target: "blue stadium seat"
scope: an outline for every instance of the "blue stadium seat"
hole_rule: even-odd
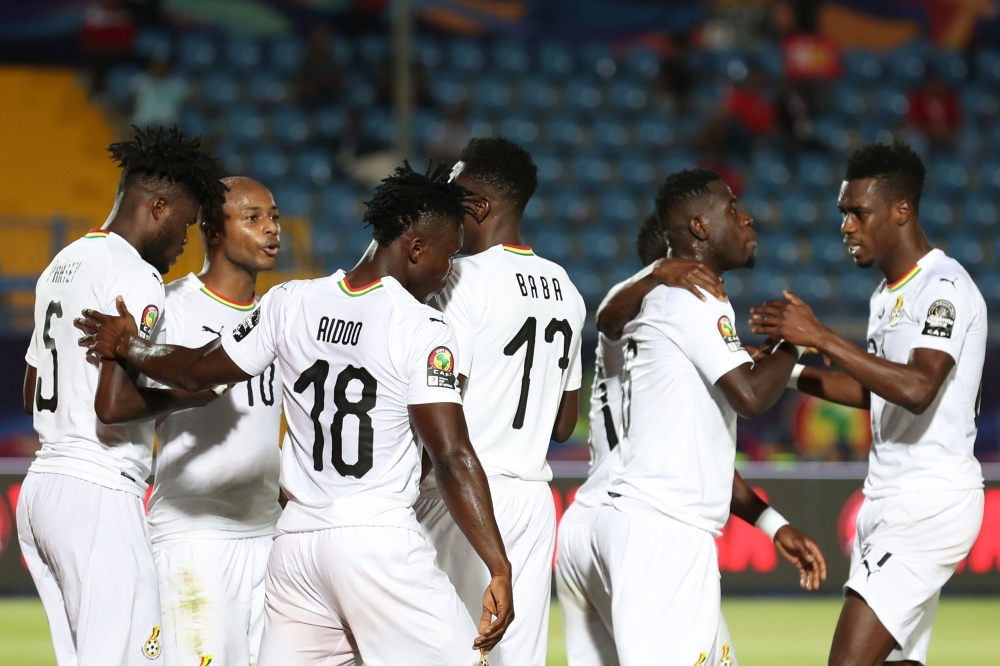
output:
[[[758,251],[767,258],[769,267],[779,264],[790,266],[797,264],[800,260],[802,255],[797,239],[790,234],[769,232],[766,236],[761,239]]]
[[[582,127],[575,119],[569,116],[556,116],[548,124],[546,134],[549,141],[555,145],[564,146],[575,146],[582,142],[584,136]]]
[[[754,156],[753,165],[754,183],[760,186],[774,188],[785,188],[790,181],[790,171],[782,155],[775,153],[759,153]]]
[[[349,229],[347,233],[348,245],[348,249],[351,255],[358,257],[367,251],[373,241],[372,231],[368,228],[363,227],[355,222]]]
[[[548,185],[557,183],[564,177],[564,167],[561,159],[552,153],[546,152],[538,152],[533,155],[533,160],[537,168],[538,178],[540,185]]]
[[[236,69],[247,70],[260,66],[262,59],[262,49],[255,39],[241,35],[232,35],[227,38],[225,46],[227,65]]]
[[[952,209],[947,199],[941,196],[932,193],[924,195],[920,204],[920,217],[921,221],[932,227],[947,227],[952,224],[954,217]]]
[[[642,267],[637,257],[630,261],[626,260],[616,261],[610,273],[610,284],[614,285],[624,281],[630,278],[638,272]],[[727,275],[726,282],[726,286],[728,290],[730,280],[730,276]]]
[[[181,107],[179,114],[179,126],[187,136],[204,136],[210,134],[212,127],[212,122],[202,113],[198,109],[186,107]]]
[[[415,62],[429,70],[436,70],[442,65],[444,58],[443,50],[438,40],[430,35],[419,35],[414,38],[412,49],[412,56]]]
[[[975,121],[993,116],[1000,110],[996,93],[986,87],[968,85],[961,88],[959,92],[963,113],[970,119]]]
[[[288,87],[283,79],[274,74],[265,72],[251,75],[249,86],[250,96],[253,101],[262,104],[276,105],[285,101],[289,95]]]
[[[603,97],[600,88],[594,83],[588,79],[576,79],[567,85],[565,91],[567,105],[572,109],[584,111],[592,110],[597,108],[601,105]]]
[[[929,62],[933,66],[934,70],[947,80],[955,84],[959,84],[967,80],[969,75],[969,68],[967,62],[960,52],[939,49],[932,52],[929,56]]]
[[[597,186],[606,184],[611,178],[611,168],[607,161],[598,155],[591,153],[584,153],[576,156],[573,160],[573,171],[576,181],[581,184],[587,186]]]
[[[637,48],[630,51],[627,57],[626,64],[626,68],[627,72],[646,81],[651,81],[657,78],[660,72],[659,56],[653,51],[645,48]]]
[[[848,256],[843,240],[842,236],[829,233],[814,236],[811,241],[811,254],[813,263],[823,263],[832,266],[837,267],[845,265]]]
[[[735,49],[725,49],[716,52],[714,60],[717,74],[736,82],[740,82],[744,81],[749,73],[750,63],[749,54],[743,51]]]
[[[817,139],[825,146],[831,150],[839,153],[843,153],[849,150],[851,145],[850,135],[844,122],[838,118],[832,117],[822,117],[817,119],[814,126]]]
[[[301,144],[309,138],[309,125],[305,113],[298,107],[286,106],[280,108],[275,111],[272,119],[274,136],[280,142],[288,144]]]
[[[172,47],[169,35],[165,32],[161,30],[149,29],[138,30],[133,47],[135,54],[148,59],[154,58],[165,59],[169,58],[172,52]]]
[[[881,275],[876,276],[877,271],[861,270],[853,266],[848,266],[840,272],[840,282],[842,297],[846,300],[859,305],[870,301],[875,289],[881,280]]]
[[[958,193],[969,185],[970,178],[969,173],[963,162],[955,158],[947,157],[939,157],[934,159],[931,168],[932,182],[936,188],[949,193]]]
[[[796,273],[795,278],[795,288],[797,295],[809,303],[826,301],[835,297],[833,282],[824,273],[814,270],[803,270]]]
[[[202,82],[202,95],[207,105],[217,108],[222,108],[236,103],[240,98],[240,87],[235,77],[224,71],[215,71],[207,75]]]
[[[664,159],[662,163],[662,169],[665,175],[668,175],[684,169],[695,168],[699,162],[697,156],[693,153],[685,151],[671,151]]]
[[[229,143],[221,143],[214,151],[216,155],[221,161],[223,168],[227,175],[241,175],[246,173],[248,164],[244,154],[235,144]]]
[[[376,93],[374,85],[368,80],[364,79],[355,79],[351,84],[348,96],[350,103],[358,107],[366,107],[373,104],[375,100]]]
[[[329,183],[333,172],[332,162],[327,151],[321,148],[308,148],[296,154],[296,171],[300,178],[317,186],[324,186]]]
[[[993,199],[981,196],[973,196],[965,199],[963,207],[963,215],[966,226],[975,228],[988,229],[994,229],[1000,219],[997,206]]]
[[[882,77],[883,67],[880,59],[872,53],[865,51],[856,50],[846,52],[843,57],[845,72],[848,78],[863,83],[870,82],[875,83]]]
[[[593,138],[595,146],[600,148],[615,149],[619,149],[625,146],[629,141],[629,134],[624,124],[615,116],[604,116],[596,120],[593,126]]]
[[[633,186],[637,188],[644,188],[649,186],[653,183],[656,176],[655,169],[651,161],[647,158],[641,155],[635,154],[627,154],[620,161],[619,168],[621,181],[625,184]]]
[[[862,142],[866,144],[875,143],[892,143],[894,137],[892,131],[882,122],[875,120],[867,120],[862,122],[859,128],[859,132]]]
[[[983,262],[985,257],[984,252],[984,245],[980,238],[966,234],[961,233],[952,235],[948,238],[948,254],[968,269],[980,266]]]
[[[571,246],[569,237],[565,230],[552,227],[548,227],[535,234],[535,237],[532,243],[533,248],[540,256],[557,261],[566,259],[570,254]]]
[[[421,148],[425,148],[443,127],[444,121],[441,113],[435,110],[423,109],[417,109],[413,117],[413,137],[416,145]]]
[[[354,219],[358,210],[358,201],[353,190],[349,185],[342,183],[337,183],[326,188],[321,194],[321,207],[324,213],[336,220],[350,220]]]
[[[551,109],[557,106],[558,102],[558,95],[555,88],[548,80],[541,77],[533,77],[524,81],[520,91],[520,100],[522,105],[534,109]]]
[[[285,177],[289,171],[289,161],[282,152],[272,147],[266,146],[252,150],[251,159],[251,171],[254,178],[268,184]]]
[[[617,70],[617,66],[613,58],[610,44],[606,42],[590,42],[581,46],[578,51],[578,58],[581,70],[586,74],[590,76],[596,75],[604,79],[613,78]]]
[[[824,204],[825,212],[824,227],[830,231],[839,231],[844,221],[844,216],[839,207],[839,196],[831,196],[831,192],[827,192],[824,198],[825,206]]]
[[[131,65],[118,65],[109,72],[106,80],[106,84],[109,97],[113,103],[119,106],[126,106],[131,103],[134,93],[134,89],[136,77],[140,75],[141,71],[137,66]]]
[[[357,46],[357,52],[361,62],[371,67],[375,67],[388,60],[391,54],[391,43],[388,34],[384,33],[369,33],[359,38]]]
[[[319,111],[316,115],[316,128],[319,135],[326,139],[338,138],[343,131],[346,121],[347,111],[340,107],[328,107]]]
[[[608,230],[600,228],[595,228],[584,231],[581,237],[582,250],[585,258],[601,261],[613,258],[619,253],[620,245],[618,240],[614,233]]]
[[[553,210],[557,218],[568,221],[575,222],[579,222],[588,219],[591,215],[590,205],[583,193],[579,191],[561,189],[552,197]]]
[[[753,218],[755,223],[768,225],[776,221],[777,217],[775,208],[761,190],[749,190],[742,195],[740,206],[748,212]]]
[[[635,133],[637,144],[644,147],[653,148],[665,148],[670,146],[674,143],[675,135],[670,123],[666,118],[659,114],[645,117],[637,123]]]
[[[987,303],[993,305],[1000,303],[1000,272],[993,270],[992,271],[982,272],[976,276],[976,283]]]
[[[269,64],[277,70],[295,74],[301,65],[304,54],[304,47],[301,39],[295,36],[285,36],[271,41],[269,48]]]
[[[976,61],[977,79],[982,82],[992,84],[1000,83],[1000,52],[993,50],[988,50],[984,49],[979,52]]]
[[[1000,160],[993,159],[985,162],[979,166],[979,181],[980,187],[988,194],[1000,193]]]
[[[537,123],[529,118],[517,115],[508,117],[503,120],[500,125],[502,136],[523,145],[529,146],[538,141],[540,134],[539,128]]]
[[[769,76],[776,79],[784,78],[785,71],[784,64],[784,57],[781,48],[776,44],[764,44],[757,54],[758,63],[762,70]]]
[[[512,98],[512,92],[510,86],[499,78],[491,76],[484,76],[476,81],[475,88],[475,96],[476,104],[482,107],[493,108],[504,108],[510,105]]]
[[[923,58],[918,54],[906,48],[895,51],[889,55],[887,64],[890,75],[905,84],[912,84],[918,81],[923,77],[926,70],[926,66]]]
[[[547,218],[547,213],[548,207],[546,197],[536,193],[529,201],[526,207],[522,218],[530,225],[541,222]]]
[[[217,55],[215,44],[210,36],[199,33],[188,32],[181,35],[178,46],[178,66],[183,69],[202,69],[210,67],[216,63]]]
[[[636,198],[621,190],[612,190],[603,194],[600,199],[600,214],[602,218],[619,225],[631,223],[637,216],[639,211],[636,202]]]
[[[531,63],[527,48],[523,42],[512,40],[503,40],[496,44],[493,51],[493,62],[496,68],[501,71],[517,74],[527,71],[530,67]]]
[[[564,76],[572,73],[574,66],[574,58],[571,50],[566,44],[559,42],[543,42],[538,49],[538,63],[540,68],[543,73],[560,76]]]
[[[334,62],[341,67],[348,67],[354,60],[354,44],[348,38],[338,35],[336,35],[330,38],[330,50],[333,56]]]
[[[786,276],[780,273],[760,268],[751,271],[751,294],[754,299],[758,301],[763,301],[781,298],[783,290],[790,290],[792,287],[791,283]]]
[[[819,217],[818,209],[811,197],[801,192],[791,191],[785,193],[781,200],[782,210],[782,220],[784,225],[795,227],[808,227],[814,225]]]
[[[568,276],[573,284],[585,300],[592,303],[604,296],[605,287],[598,273],[588,266],[581,266],[571,265],[566,267]]]
[[[833,95],[835,107],[840,113],[849,118],[856,118],[865,114],[869,111],[869,107],[868,102],[862,90],[858,87],[849,83],[841,83],[835,90]]]
[[[383,108],[372,108],[365,111],[362,121],[362,127],[367,135],[384,144],[392,144],[396,139],[396,125],[391,111]]]
[[[811,154],[806,153],[800,156],[798,160],[798,177],[800,184],[819,193],[828,194],[829,190],[833,183],[833,170],[829,159],[825,155]]]
[[[610,103],[614,108],[626,111],[639,111],[645,108],[647,105],[649,97],[647,91],[647,86],[641,85],[635,82],[626,80],[614,83],[611,87],[609,95]]]
[[[876,111],[882,116],[884,122],[891,123],[899,122],[905,118],[909,110],[909,104],[906,90],[901,88],[887,87],[880,87],[876,93],[875,102]]]
[[[485,61],[485,56],[483,48],[479,41],[468,39],[454,39],[449,45],[449,63],[454,69],[467,72],[475,72],[479,71],[484,67]]]
[[[273,191],[275,202],[283,216],[308,217],[312,212],[312,198],[308,189],[295,182],[285,182],[275,186]]]
[[[445,75],[439,75],[433,81],[431,85],[431,94],[435,101],[442,106],[447,107],[457,106],[467,102],[470,96],[470,92],[468,86],[457,78]]]
[[[226,118],[227,132],[229,139],[239,142],[251,142],[259,140],[264,135],[266,127],[264,120],[255,109],[242,107],[230,109]]]

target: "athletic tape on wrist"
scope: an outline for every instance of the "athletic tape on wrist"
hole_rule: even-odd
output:
[[[787,387],[794,390],[798,390],[798,382],[799,378],[803,371],[806,366],[797,363],[793,368],[787,384]]]
[[[769,536],[773,540],[778,530],[789,523],[781,514],[771,507],[767,507],[756,522],[755,526]]]

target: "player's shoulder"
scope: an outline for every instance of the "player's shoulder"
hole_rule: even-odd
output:
[[[700,314],[714,314],[727,315],[732,313],[732,304],[728,301],[720,301],[711,294],[703,290],[704,300],[700,299],[687,289],[661,284],[652,289],[645,299],[644,310],[648,308],[650,313],[662,316],[677,316],[688,317]]]
[[[382,283],[384,287],[383,295],[387,304],[391,309],[397,321],[406,325],[416,323],[421,324],[431,316],[442,322],[443,318],[441,312],[426,304],[420,302],[393,278],[384,276]]]
[[[165,304],[177,303],[185,299],[198,292],[202,284],[200,280],[193,273],[189,273],[187,276],[164,284]]]
[[[958,261],[939,250],[934,250],[929,256],[922,260],[922,270],[925,274],[919,285],[919,291],[929,297],[940,297],[947,298],[948,294],[953,294],[956,301],[984,302],[982,295],[970,274]]]

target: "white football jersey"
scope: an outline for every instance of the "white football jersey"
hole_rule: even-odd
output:
[[[535,255],[529,247],[497,245],[481,253],[457,259],[447,285],[434,301],[455,331],[459,352],[458,374],[467,376],[463,400],[472,443],[487,475],[513,477],[528,481],[550,481],[552,476],[546,457],[563,392],[580,389],[582,378],[580,355],[581,333],[585,317],[585,303],[561,266]]]
[[[621,440],[621,382],[624,365],[623,343],[619,340],[612,340],[599,332],[589,410],[591,462],[587,481],[578,489],[574,501],[584,506],[593,507],[607,504],[610,500],[607,490],[613,459],[618,457],[617,448]]]
[[[868,338],[868,351],[894,363],[907,364],[912,350],[920,348],[939,350],[951,355],[956,362],[934,401],[923,414],[917,415],[876,395],[871,394],[871,422],[873,443],[864,494],[876,498],[906,492],[983,488],[981,465],[972,453],[977,433],[987,332],[987,309],[982,295],[965,269],[955,260],[936,248],[919,260],[914,268],[896,283],[888,285],[883,281],[871,299]]]
[[[121,426],[105,426],[98,420],[94,405],[99,376],[99,361],[77,345],[82,333],[72,325],[84,308],[117,315],[116,298],[122,296],[130,313],[136,316],[140,335],[149,339],[162,313],[164,296],[162,279],[154,267],[142,259],[137,250],[120,236],[101,230],[92,230],[57,254],[37,282],[34,312],[35,328],[25,358],[37,371],[34,406],[34,425],[42,445],[30,471],[64,474],[107,487],[144,495],[152,461],[153,421]]]
[[[721,390],[714,385],[719,378],[741,365],[753,363],[736,333],[732,304],[709,297],[703,302],[686,290],[662,285],[653,289],[644,300],[639,316],[627,324],[623,332],[625,367],[622,380],[622,434],[620,461],[613,460],[609,492],[620,497],[613,504],[624,510],[652,510],[719,536],[729,516],[735,465],[737,416]]]
[[[258,376],[232,387],[228,393],[207,406],[171,414],[157,422],[158,456],[153,491],[148,508],[149,531],[153,543],[173,537],[221,536],[237,538],[271,535],[281,510],[278,502],[279,438],[282,401],[281,379],[273,362]],[[237,327],[256,306],[256,302],[240,303],[228,300],[210,289],[192,273],[165,286],[165,313],[154,339],[157,343],[199,348]]]
[[[440,313],[418,301],[391,276],[366,286],[349,286],[342,271],[321,279],[288,282],[272,289],[263,298],[258,309],[223,339],[223,347],[232,360],[249,375],[258,376],[277,359],[283,386],[288,430],[281,454],[281,487],[290,500],[277,523],[277,533],[312,531],[332,527],[371,525],[401,526],[419,530],[412,508],[417,496],[422,457],[408,418],[408,405],[444,402],[462,403],[457,388],[455,341],[450,327],[442,319]]]

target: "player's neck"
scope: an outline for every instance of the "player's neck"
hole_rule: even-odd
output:
[[[139,229],[139,225],[132,220],[116,214],[103,226],[104,230],[114,233],[122,238],[136,250],[142,256],[145,239],[143,232]]]
[[[922,232],[914,237],[902,239],[893,249],[879,264],[879,268],[883,273],[888,283],[894,283],[911,271],[918,261],[933,249]]]
[[[473,254],[481,253],[497,245],[509,245],[524,246],[520,228],[520,220],[508,220],[498,220],[488,228],[482,229],[472,249]]]
[[[256,280],[257,274],[224,261],[206,261],[206,267],[198,276],[201,281],[213,291],[227,299],[239,303],[247,303],[252,302],[255,296]]]
[[[672,251],[669,256],[674,259],[686,259],[698,261],[704,264],[719,277],[721,278],[727,269],[709,253],[700,251],[698,248],[685,248]]]

